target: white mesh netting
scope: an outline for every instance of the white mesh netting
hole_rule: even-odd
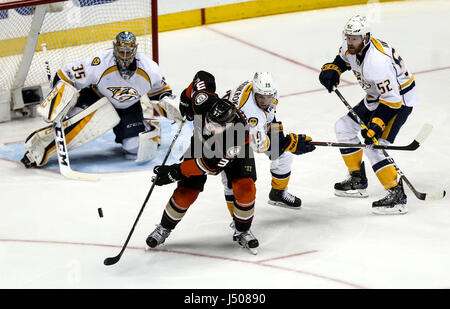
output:
[[[36,47],[33,52],[33,58],[23,87],[47,83],[47,77],[44,62],[48,60],[52,76],[63,64],[94,56],[97,51],[112,47],[112,41],[117,34],[122,31],[132,31],[137,37],[139,46],[138,51],[143,52],[152,58],[151,21],[151,0],[70,0],[53,4],[45,15]],[[35,7],[24,7],[2,11],[0,3],[0,66],[2,70],[0,77],[0,90],[11,89],[20,64],[22,59],[27,38],[30,32]],[[42,53],[42,44],[46,44],[47,53]],[[2,3],[14,1],[0,1]]]

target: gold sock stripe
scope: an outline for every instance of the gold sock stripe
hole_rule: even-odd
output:
[[[228,210],[231,216],[233,216],[234,210],[234,202],[226,202]]]
[[[272,176],[272,178],[271,185],[273,189],[280,190],[284,190],[287,188],[290,178],[290,176],[287,176],[289,177],[283,179],[277,178]]]
[[[342,154],[342,157],[347,167],[349,172],[352,172],[360,170],[361,162],[362,162],[363,150],[361,149],[357,150],[359,151],[349,154]]]
[[[379,169],[376,173],[376,175],[380,182],[384,187],[387,190],[397,185],[398,184],[397,179],[398,174],[393,165],[389,165]]]

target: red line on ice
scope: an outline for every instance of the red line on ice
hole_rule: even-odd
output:
[[[280,257],[257,261],[251,261],[233,258],[197,253],[188,252],[176,250],[153,249],[149,249],[146,251],[153,251],[167,253],[180,254],[214,259],[223,260],[234,262],[243,263],[266,267],[311,276],[317,278],[335,282],[344,285],[354,288],[365,289],[366,287],[342,280],[318,274],[310,272],[264,263],[271,260],[286,258],[316,252],[318,251],[316,250],[307,251]],[[48,240],[6,239],[0,239],[0,242],[34,243],[39,244],[73,245],[84,246],[104,247],[121,248],[121,246],[104,244],[77,242],[56,241]],[[136,250],[147,250],[143,247],[128,246],[127,249]]]

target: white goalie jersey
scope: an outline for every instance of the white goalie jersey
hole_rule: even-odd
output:
[[[255,152],[262,152],[267,151],[270,145],[270,140],[267,133],[268,131],[269,125],[274,119],[279,98],[277,90],[273,103],[266,111],[260,108],[255,101],[252,81],[246,81],[230,92],[229,100],[233,103],[244,113],[247,118],[250,131],[251,141],[250,145]]]
[[[415,86],[414,75],[409,72],[403,60],[394,49],[384,42],[375,38],[371,38],[368,49],[364,51],[362,62],[358,56],[350,54],[347,50],[347,44],[345,40],[342,45],[339,52],[340,57],[344,60],[351,69],[363,89],[367,94],[364,100],[366,107],[371,111],[375,110],[380,103],[395,109],[400,108],[403,104],[407,106],[414,106],[418,104]]]
[[[113,53],[113,49],[108,49],[99,53],[97,56],[68,64],[62,67],[57,73],[58,77],[73,86],[78,90],[91,86],[96,92],[105,97],[113,104],[116,109],[125,109],[138,102],[141,96],[147,94],[150,98],[156,97],[161,93],[172,89],[166,82],[157,64],[144,54],[138,52],[136,55],[136,62],[137,66],[136,71],[128,80],[123,79],[119,73]]]

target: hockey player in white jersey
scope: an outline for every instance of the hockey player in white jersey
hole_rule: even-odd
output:
[[[60,119],[63,123],[67,145],[68,149],[74,149],[100,136],[112,128],[115,135],[115,141],[121,144],[126,157],[134,159],[138,162],[144,162],[152,159],[160,142],[160,125],[158,119],[144,120],[142,103],[155,108],[157,113],[176,120],[181,119],[179,112],[174,106],[174,99],[171,88],[166,82],[157,64],[144,54],[137,52],[138,45],[135,37],[131,32],[123,31],[118,34],[113,42],[113,48],[99,52],[95,57],[74,62],[63,66],[56,74],[53,81],[54,89],[38,109],[38,113],[48,122]],[[43,166],[56,153],[52,127],[51,125],[34,132],[27,138],[25,144],[27,150],[21,162],[27,167]],[[75,95],[64,100],[72,88]]]
[[[310,137],[302,134],[296,134],[292,133],[285,136],[281,122],[277,121],[275,117],[279,97],[278,92],[271,74],[267,72],[255,72],[253,80],[244,82],[232,91],[227,92],[227,98],[233,102],[247,117],[251,139],[250,145],[254,152],[263,153],[268,156],[271,161],[270,171],[272,175],[271,190],[269,194],[269,204],[295,209],[300,209],[301,205],[301,199],[288,192],[287,188],[290,177],[292,163],[295,155],[306,153],[314,150],[315,146],[309,145]],[[233,190],[226,177],[222,173],[222,180],[225,190],[225,197],[230,213],[233,214],[234,196]]]
[[[359,143],[358,133],[360,132],[366,144],[372,144],[374,137],[381,144],[387,145],[393,143],[400,129],[418,102],[413,74],[408,71],[403,60],[390,45],[372,36],[367,19],[363,16],[357,15],[349,19],[343,30],[344,41],[334,61],[323,66],[319,77],[321,83],[331,92],[338,86],[341,73],[351,69],[366,94],[365,98],[353,109],[360,118],[367,126],[369,130],[361,130],[361,127],[350,113],[340,118],[335,124],[335,132],[339,142],[354,143]],[[404,192],[403,185],[392,163],[388,161],[381,150],[366,149],[365,152],[378,179],[387,192],[385,197],[372,203],[372,212],[379,214],[402,214],[407,212],[407,197]],[[345,163],[348,169],[349,175],[347,179],[335,184],[335,192],[336,196],[363,197],[369,196],[366,191],[368,184],[363,160],[363,148],[348,148],[340,150]]]

